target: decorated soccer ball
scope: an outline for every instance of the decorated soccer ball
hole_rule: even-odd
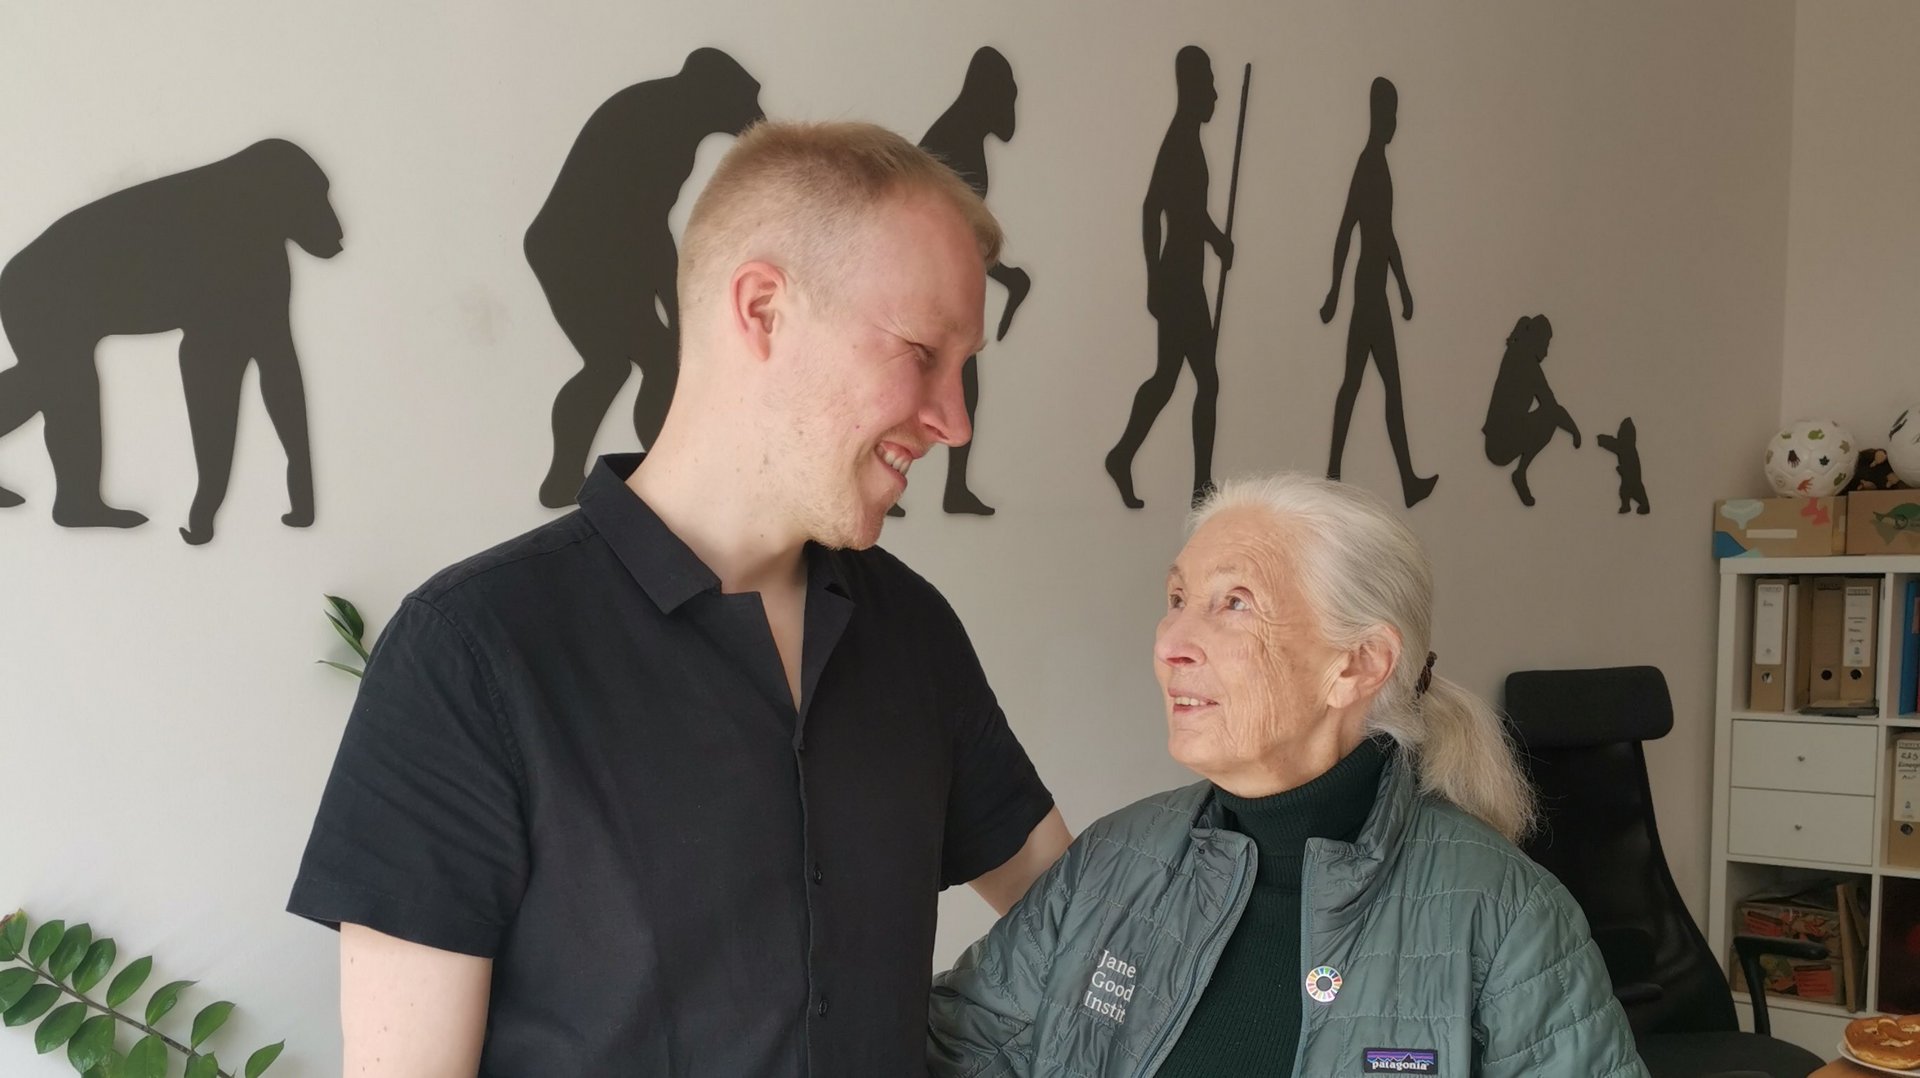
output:
[[[1920,402],[1900,411],[1888,434],[1886,450],[1888,463],[1902,482],[1911,487],[1920,487]]]
[[[1765,455],[1764,468],[1773,489],[1781,496],[1822,497],[1840,493],[1852,477],[1856,459],[1856,448],[1850,433],[1836,422],[1818,420],[1801,420],[1783,429],[1770,441]]]

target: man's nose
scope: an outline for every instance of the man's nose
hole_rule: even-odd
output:
[[[961,372],[957,368],[953,375],[940,380],[922,412],[922,419],[934,440],[949,447],[964,445],[971,440],[971,423],[965,403]],[[971,356],[967,362],[976,362]]]

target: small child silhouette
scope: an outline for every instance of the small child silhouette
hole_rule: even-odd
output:
[[[1601,434],[1596,437],[1601,448],[1615,454],[1619,461],[1617,471],[1620,477],[1620,501],[1619,514],[1627,513],[1631,503],[1638,502],[1636,513],[1643,515],[1650,513],[1650,507],[1642,479],[1640,458],[1637,451],[1636,432],[1632,417],[1623,418],[1616,435]]]

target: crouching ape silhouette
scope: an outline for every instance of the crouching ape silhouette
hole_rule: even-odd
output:
[[[314,520],[311,458],[303,384],[289,324],[290,272],[286,241],[324,260],[341,251],[342,229],[328,198],[329,180],[310,156],[291,142],[269,138],[220,161],[116,192],[61,217],[0,270],[0,320],[18,363],[0,374],[0,437],[40,413],[56,482],[52,519],[66,527],[133,527],[145,522],[145,515],[105,504],[100,489],[102,454],[100,388],[94,353],[104,336],[184,331],[179,357],[199,484],[182,535],[192,545],[208,542],[230,478],[243,376],[249,363],[258,363],[261,395],[287,458],[288,526],[305,527]],[[19,496],[0,488],[0,505],[19,505]]]

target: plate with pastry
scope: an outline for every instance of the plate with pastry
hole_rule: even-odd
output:
[[[1910,1075],[1920,1071],[1920,1015],[1902,1016],[1877,1016],[1853,1020],[1846,1025],[1840,1047],[1844,1059],[1884,1073]]]

